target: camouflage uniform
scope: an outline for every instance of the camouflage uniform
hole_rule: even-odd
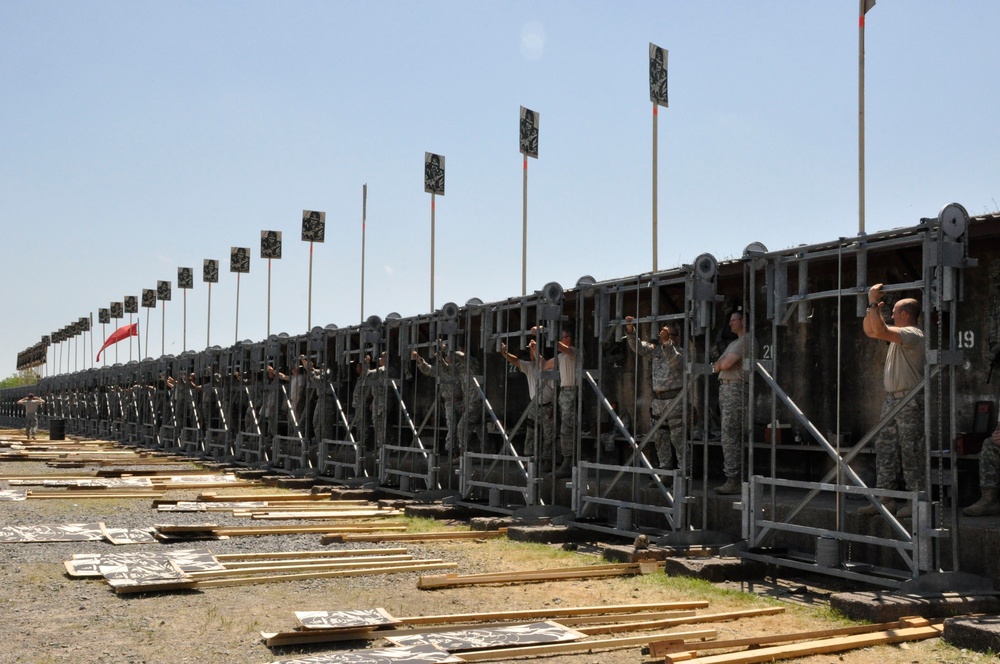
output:
[[[564,459],[573,459],[575,450],[577,415],[577,407],[576,364],[577,358],[560,353],[558,359],[559,372],[561,385],[558,398],[560,416],[559,443],[560,451]]]
[[[744,335],[731,342],[721,357],[731,354],[737,355],[740,359],[734,367],[720,372],[719,403],[721,414],[721,440],[723,452],[723,468],[726,478],[740,478],[743,457],[743,441],[745,437],[746,384],[742,367],[742,360],[745,356],[746,336]]]
[[[459,372],[456,362],[448,363],[439,355],[437,360],[433,366],[420,356],[416,358],[418,369],[426,375],[437,378],[440,398],[444,406],[447,430],[445,444],[445,448],[448,453],[452,453],[455,449],[455,436],[456,426],[461,420],[463,408],[463,394],[459,380]]]
[[[482,422],[483,407],[482,402],[482,395],[472,379],[477,370],[478,366],[473,357],[469,362],[469,367],[461,354],[456,354],[455,370],[461,382],[463,399],[460,419],[458,423],[459,441],[467,450],[470,442],[470,435],[476,426]]]
[[[539,371],[538,364],[527,360],[518,360],[517,365],[520,371],[525,374],[529,384],[529,391],[535,392],[528,406],[526,418],[525,453],[529,455],[536,455],[536,429],[541,429],[541,448],[537,458],[541,460],[551,460],[553,443],[555,436],[555,421],[554,412],[555,390],[554,382],[550,380],[542,380],[540,385],[537,384]]]
[[[379,367],[368,372],[366,380],[372,395],[371,413],[372,423],[375,433],[375,445],[380,450],[386,443],[387,418],[388,378],[384,367]]]
[[[670,410],[670,414],[654,434],[656,450],[660,468],[670,470],[677,468],[684,457],[683,398],[680,393],[683,383],[683,356],[675,344],[654,344],[639,340],[637,330],[633,329],[632,333],[626,332],[626,338],[629,346],[637,355],[651,359],[651,378],[653,397],[650,409],[653,425],[665,411]],[[686,477],[691,475],[691,459],[689,454],[684,469]]]
[[[1000,445],[993,442],[991,438],[987,438],[983,443],[979,460],[979,465],[980,487],[983,489],[997,489],[1000,485]]]
[[[907,490],[916,491],[923,489],[926,475],[923,405],[923,400],[918,394],[880,432],[875,443],[877,478],[877,487],[884,489],[898,489],[898,478],[901,470]],[[918,383],[924,369],[924,339],[921,329],[910,326],[897,329],[904,343],[890,343],[883,378],[883,386],[886,391],[881,413],[882,417],[911,389]]]
[[[371,372],[363,372],[356,381],[352,395],[351,404],[353,411],[353,416],[349,426],[356,431],[356,442],[360,443],[362,448],[366,448],[368,443],[368,423],[365,414],[365,406],[370,394],[370,390],[366,383],[367,376]]]
[[[922,490],[925,479],[923,398],[916,396],[880,432],[875,443],[877,480],[877,487],[891,489],[898,488],[898,479],[901,470],[907,487],[911,490]],[[884,399],[881,414],[882,418],[900,399],[887,394]]]

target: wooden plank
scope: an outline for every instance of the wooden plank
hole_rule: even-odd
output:
[[[320,542],[322,544],[357,542],[387,542],[402,541],[415,542],[438,541],[473,539],[491,539],[506,536],[507,528],[501,528],[493,531],[466,531],[444,532],[409,533],[381,535],[372,535],[332,534],[322,537]]]
[[[361,555],[371,556],[405,554],[408,549],[400,547],[398,548],[362,549],[344,550],[327,550],[284,552],[239,553],[227,554],[219,554],[215,556],[218,561],[224,563],[228,561],[274,559],[274,560],[287,559],[333,557],[347,557]]]
[[[698,652],[713,650],[752,646],[756,647],[767,644],[787,643],[797,641],[813,640],[837,636],[860,634],[884,631],[903,626],[920,626],[896,622],[872,624],[771,635],[765,635],[719,641],[714,641]],[[664,657],[668,654],[691,650],[684,644],[671,641],[650,643],[650,654],[654,657]]]
[[[399,510],[379,510],[375,509],[365,510],[357,510],[298,511],[259,513],[252,513],[252,518],[256,520],[283,519],[345,519],[368,518],[382,518],[402,516],[403,512]]]
[[[709,622],[720,622],[748,617],[779,614],[785,611],[785,607],[766,607],[768,608],[752,609],[710,614],[705,614],[689,617],[668,618],[597,627],[580,628],[578,631],[588,635],[615,632],[635,631],[667,628],[682,625]]]
[[[529,582],[578,578],[590,578],[642,574],[640,563],[619,564],[556,568],[541,570],[470,575],[451,575],[421,576],[418,582],[418,588],[429,589],[491,583],[510,583]],[[663,566],[662,562],[653,568],[657,569]]]
[[[690,664],[753,664],[843,651],[880,645],[939,637],[943,630],[943,625],[928,625],[930,626],[901,628],[865,634],[837,637],[769,647],[731,653],[693,658],[674,659],[675,655],[667,655],[664,661],[671,664],[675,661],[686,661]]]
[[[189,576],[199,580],[203,579],[230,578],[255,574],[265,574],[275,572],[317,571],[322,570],[353,569],[377,567],[392,567],[415,562],[411,554],[398,556],[366,557],[352,559],[346,559],[316,563],[300,563],[296,561],[287,561],[283,564],[259,565],[252,567],[240,567],[217,571],[206,571],[188,572]],[[444,562],[439,559],[420,560],[420,562]]]
[[[452,568],[457,567],[457,563],[444,562],[427,564],[421,563],[396,567],[388,567],[365,568],[354,570],[346,570],[319,572],[273,576],[210,580],[198,581],[194,587],[199,588],[232,586],[271,582],[323,578],[328,578],[417,571],[428,569]]]
[[[222,535],[234,536],[249,535],[264,535],[290,533],[315,533],[348,532],[397,531],[406,530],[407,526],[403,525],[396,526],[390,524],[374,526],[370,526],[362,524],[348,525],[317,524],[311,525],[299,525],[277,525],[254,527],[217,527],[213,532]]]
[[[262,500],[270,502],[281,501],[330,501],[332,493],[320,493],[298,492],[292,492],[244,494],[218,494],[214,492],[203,492],[198,495],[198,501],[209,502],[215,501],[222,502],[257,501]]]
[[[647,645],[652,640],[661,640],[665,638],[683,639],[688,641],[712,639],[717,636],[716,630],[699,630],[690,632],[664,633],[652,635],[555,644],[536,646],[517,647],[467,652],[456,656],[467,662],[494,660],[508,660],[516,657],[543,656],[604,649],[614,649]]]
[[[27,497],[31,499],[89,499],[93,498],[106,499],[158,498],[163,496],[163,492],[153,492],[141,490],[131,491],[117,489],[113,492],[98,490],[89,490],[81,492],[71,491],[61,491],[49,490],[41,491],[29,490]]]

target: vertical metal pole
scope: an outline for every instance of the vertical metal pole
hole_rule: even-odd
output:
[[[430,256],[430,307],[429,312],[434,312],[434,288],[435,258],[435,194],[431,192],[431,233]]]
[[[859,0],[860,4],[859,23],[859,99],[858,122],[859,157],[859,234],[863,234],[865,230],[865,134],[864,111],[865,90],[864,83],[864,39],[866,0]]]
[[[131,334],[129,338],[130,362],[133,358],[132,353],[132,346],[133,344]],[[130,328],[133,323],[133,319],[132,317],[133,315],[130,311],[129,318],[129,322]],[[138,340],[135,341],[138,343]]]
[[[211,311],[211,291],[212,283],[208,281],[208,292],[207,315],[206,347],[207,348],[211,348],[210,339]]]
[[[367,184],[363,184],[363,203],[362,226],[361,270],[361,293],[360,320],[364,320],[364,302],[365,256],[366,226]]]
[[[268,258],[268,266],[267,307],[267,336],[270,336],[270,324],[271,302],[271,258]]]
[[[655,273],[658,268],[657,252],[658,236],[657,238],[658,215],[658,193],[657,189],[658,171],[658,106],[656,102],[653,103],[652,142],[652,260],[652,269]]]
[[[149,328],[149,321],[150,311],[152,307],[147,307],[147,312],[145,338],[145,345],[147,349],[147,352],[149,352],[148,348],[149,348],[148,340]]]
[[[161,355],[165,355],[165,299],[162,303],[161,314]]]
[[[94,328],[93,321],[93,314],[91,311],[90,316],[90,327],[89,325],[91,331],[90,335],[91,343],[90,355],[91,361],[91,368],[95,367],[94,366],[94,362],[93,339],[93,332]],[[130,359],[131,361],[131,354]]]
[[[308,304],[307,327],[307,331],[311,331],[312,327],[311,322],[311,312],[312,290],[313,260],[314,241],[310,241],[309,256],[309,266],[308,289]]]
[[[102,323],[102,338],[107,339],[106,328],[105,324]],[[106,354],[103,354],[102,365],[102,366],[106,366]]]
[[[527,216],[527,193],[528,171],[528,158],[526,154],[523,157],[523,173],[522,218],[522,296],[526,296],[526,271],[527,249],[527,231],[528,227]]]
[[[238,343],[238,333],[239,311],[240,278],[241,274],[237,271],[237,286],[236,301],[235,324],[235,338],[234,343]]]
[[[182,289],[183,301],[183,312],[182,335],[182,344],[183,352],[186,352],[186,289]]]

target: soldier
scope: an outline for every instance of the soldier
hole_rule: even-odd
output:
[[[721,357],[712,364],[712,373],[718,373],[720,382],[719,393],[719,404],[721,412],[721,439],[724,461],[723,466],[726,482],[713,490],[720,495],[727,495],[739,493],[741,489],[742,441],[744,426],[746,402],[746,377],[741,364],[746,353],[744,316],[742,311],[735,311],[730,315],[729,326],[737,338],[728,345]]]
[[[385,445],[387,424],[386,417],[387,412],[388,382],[386,370],[387,352],[383,351],[380,355],[378,368],[369,371],[366,378],[372,397],[371,411],[373,427],[375,431],[375,440],[376,448],[380,449]]]
[[[366,383],[366,378],[371,362],[371,355],[366,355],[363,363],[359,361],[355,363],[356,380],[353,391],[351,403],[353,414],[350,427],[355,430],[357,441],[361,445],[362,449],[366,449],[368,444],[368,423],[365,413],[367,402],[371,395],[370,389]]]
[[[562,330],[560,340],[557,345],[558,355],[557,360],[560,383],[560,390],[558,398],[560,417],[559,447],[563,457],[562,461],[554,476],[558,479],[570,477],[575,463],[574,458],[576,437],[578,380],[577,375],[577,358],[572,331],[568,328]]]
[[[552,470],[552,448],[555,435],[555,419],[554,415],[555,385],[552,380],[542,380],[540,372],[553,366],[552,360],[543,360],[537,349],[536,339],[531,339],[528,345],[528,360],[509,352],[506,343],[501,343],[500,352],[508,362],[519,369],[527,378],[530,401],[526,418],[525,453],[531,455],[538,453],[537,457],[540,461],[540,468],[544,473]],[[540,450],[536,447],[536,427],[541,429],[541,443]]]
[[[917,326],[921,305],[914,299],[902,299],[894,305],[891,319],[896,325],[888,326],[881,315],[882,284],[876,284],[869,289],[868,296],[869,304],[863,322],[864,332],[868,337],[890,342],[883,372],[883,385],[885,392],[882,408],[882,418],[901,399],[923,379],[925,359],[923,331]],[[881,431],[875,445],[878,489],[898,489],[898,477],[902,469],[907,491],[920,491],[924,486],[925,480],[923,414],[923,399],[912,398]],[[912,515],[912,505],[908,503],[897,512],[895,500],[882,497],[881,502],[889,512],[906,519]],[[861,515],[873,515],[878,511],[874,505],[868,505],[857,510]]]
[[[25,426],[26,438],[28,440],[35,439],[38,423],[38,417],[37,412],[40,407],[47,402],[43,399],[31,393],[16,403],[24,407],[26,420]]]
[[[473,379],[474,375],[478,372],[478,363],[475,357],[467,356],[464,351],[460,350],[455,352],[455,373],[460,382],[463,398],[460,417],[458,423],[459,441],[460,449],[469,449],[470,435],[475,427],[482,422],[482,396]]]
[[[443,344],[436,350],[436,360],[433,366],[415,350],[410,355],[417,363],[417,368],[426,375],[436,377],[438,381],[440,398],[444,403],[447,430],[445,445],[445,453],[451,456],[455,451],[455,433],[456,427],[461,418],[463,410],[463,394],[455,361],[449,362],[443,351]]]
[[[668,410],[669,414],[654,436],[659,467],[671,471],[680,466],[681,460],[686,459],[683,470],[686,477],[690,477],[692,462],[690,455],[684,456],[683,414],[681,390],[683,383],[683,357],[675,342],[679,337],[676,330],[669,324],[662,326],[659,332],[659,346],[639,339],[631,316],[626,316],[626,337],[629,347],[638,355],[650,359],[653,398],[650,408],[653,424]],[[672,475],[664,479],[672,482]]]
[[[997,491],[1000,486],[1000,426],[991,437],[984,442],[979,456],[979,469],[981,493],[981,498],[974,504],[963,509],[963,514],[972,517],[1000,515],[1000,496]]]

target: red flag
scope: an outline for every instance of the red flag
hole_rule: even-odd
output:
[[[129,338],[131,336],[138,336],[138,323],[133,323],[130,325],[126,325],[119,328],[108,337],[97,354],[96,361],[100,361],[100,356],[104,349],[111,345],[115,344],[122,340]]]

